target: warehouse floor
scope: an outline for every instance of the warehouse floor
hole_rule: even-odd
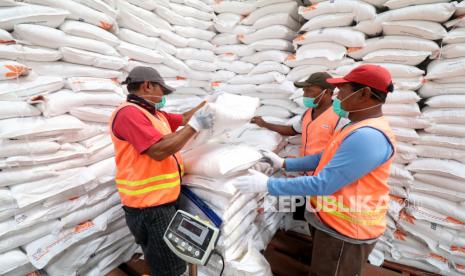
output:
[[[270,265],[275,276],[304,276],[308,275],[309,265],[311,258],[311,238],[294,232],[278,231],[266,250],[264,254]],[[385,263],[382,268],[367,264],[362,276],[369,276],[373,275],[382,276],[390,276],[403,275],[408,276],[430,276],[435,274],[433,274],[413,268],[391,263]],[[106,276],[136,276],[149,275],[149,271],[148,266],[137,255],[133,260],[121,265]]]

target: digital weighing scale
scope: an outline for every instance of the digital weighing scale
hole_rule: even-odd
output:
[[[206,265],[215,248],[220,233],[219,228],[222,223],[221,218],[216,213],[188,188],[183,186],[181,190],[182,194],[181,202],[185,210],[178,210],[172,219],[163,237],[165,242],[173,253],[188,263],[195,265]]]

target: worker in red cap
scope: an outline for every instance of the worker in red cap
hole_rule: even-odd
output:
[[[281,178],[269,177],[259,172],[251,170],[249,175],[237,178],[234,186],[243,192],[268,192],[275,196],[307,196],[309,201],[306,217],[313,231],[313,245],[310,275],[360,275],[370,253],[379,237],[383,235],[386,227],[385,219],[389,201],[389,188],[387,183],[395,150],[395,136],[382,112],[382,106],[385,102],[388,94],[393,91],[393,87],[390,73],[379,65],[361,65],[342,78],[331,78],[326,81],[339,87],[339,93],[333,103],[334,112],[341,117],[349,118],[350,122],[333,136],[323,153],[304,157],[283,159],[273,153],[266,153],[275,168],[282,168],[288,171],[302,171],[315,170],[314,176],[305,176],[294,178]]]

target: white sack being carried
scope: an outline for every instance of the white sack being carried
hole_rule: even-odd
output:
[[[60,9],[56,9],[48,7],[36,5],[21,5],[13,7],[3,8],[0,11],[0,28],[8,31],[12,31],[14,26],[18,24],[24,23],[28,23],[47,26],[54,28],[58,27],[70,13],[67,11]]]
[[[237,145],[214,143],[205,143],[183,152],[184,165],[187,173],[206,176],[214,178],[221,177],[227,177],[236,175],[252,167],[262,156],[259,152],[251,147],[241,145]]]
[[[225,93],[219,96],[214,103],[208,103],[207,109],[213,110],[214,118],[214,124],[212,129],[200,132],[188,146],[189,147],[203,143],[209,139],[216,137],[225,133],[241,127],[250,121],[259,105],[259,99],[246,96],[242,96]]]
[[[290,16],[297,19],[298,18],[297,9],[297,2],[291,1],[293,2],[280,3],[267,6],[259,8],[252,12],[244,18],[241,22],[242,24],[247,25],[252,25],[261,18],[262,18],[267,15],[271,14],[280,13],[286,13]]]

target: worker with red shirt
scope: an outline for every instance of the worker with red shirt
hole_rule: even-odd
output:
[[[172,253],[163,240],[163,235],[176,211],[176,203],[180,193],[180,186],[183,173],[183,162],[179,152],[182,148],[199,130],[212,128],[214,118],[203,102],[193,109],[181,115],[164,112],[160,110],[166,103],[166,95],[173,92],[173,89],[166,85],[159,73],[154,69],[149,67],[134,67],[123,84],[127,84],[129,94],[126,101],[115,110],[110,120],[111,136],[115,149],[116,173],[115,181],[122,202],[127,224],[137,243],[141,246],[151,271],[151,275],[161,276],[165,275],[170,276],[181,275],[186,269],[186,263]],[[179,126],[186,126],[178,131]]]
[[[273,124],[265,121],[261,116],[253,117],[252,122],[260,126],[279,133],[284,136],[293,136],[298,134],[302,134],[302,139],[300,153],[301,157],[309,155],[321,153],[325,148],[331,137],[336,130],[344,125],[348,122],[346,118],[341,118],[335,114],[332,108],[332,98],[335,87],[326,81],[332,76],[325,72],[318,72],[309,76],[307,80],[293,83],[298,88],[303,88],[304,93],[303,98],[303,104],[308,108],[302,116],[301,120],[293,125],[283,125]],[[305,206],[297,206],[296,211],[293,218],[299,220],[304,220],[304,216]],[[306,175],[313,175],[313,171],[307,171]]]

